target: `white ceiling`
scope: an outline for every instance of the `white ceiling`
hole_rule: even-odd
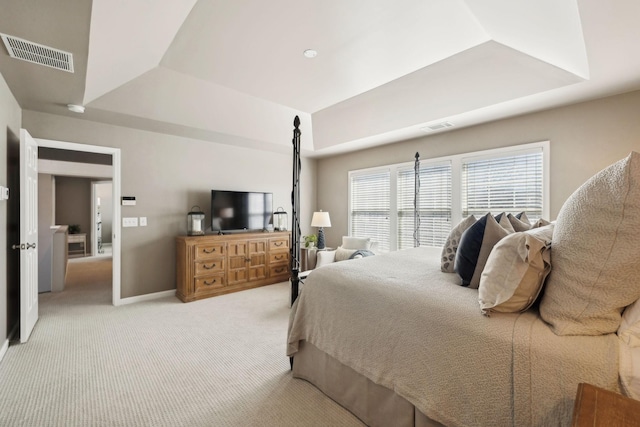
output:
[[[300,115],[304,155],[321,156],[426,135],[421,127],[447,120],[460,127],[640,88],[640,55],[636,54],[640,39],[640,2],[633,0],[602,1],[598,0],[269,0],[93,0],[91,7],[79,7],[76,0],[57,0],[57,7],[45,7],[39,0],[1,1],[3,13],[0,17],[0,31],[73,53],[76,64],[76,77],[60,77],[61,72],[9,58],[4,51],[0,55],[0,70],[23,108],[67,115],[66,103],[82,103],[87,107],[83,118],[253,148],[290,152],[293,118]],[[309,48],[318,50],[317,58],[307,59],[302,53]]]

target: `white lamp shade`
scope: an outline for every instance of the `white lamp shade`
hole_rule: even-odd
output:
[[[330,213],[321,211],[319,212],[314,212],[313,216],[312,217],[311,226],[314,227],[331,227],[331,223],[329,214]]]

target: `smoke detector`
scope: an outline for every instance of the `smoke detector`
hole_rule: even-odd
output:
[[[10,56],[14,58],[72,73],[74,72],[73,63],[73,57],[71,53],[36,43],[16,37],[0,33],[0,35]]]

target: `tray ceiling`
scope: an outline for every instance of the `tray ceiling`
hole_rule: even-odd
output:
[[[640,15],[638,2],[598,2],[591,0],[516,2],[509,0],[323,0],[272,1],[244,0],[125,1],[97,0],[82,8],[72,0],[58,0],[58,7],[44,7],[38,0],[3,1],[0,32],[73,53],[76,63],[74,77],[59,76],[61,72],[14,60],[0,52],[0,69],[22,108],[67,115],[66,103],[85,104],[86,112],[81,118],[259,149],[289,151],[293,117],[300,115],[304,154],[319,156],[425,135],[421,128],[448,120],[455,125],[443,131],[514,115],[640,88],[640,57],[631,54],[640,41],[637,19]],[[305,49],[317,50],[317,57],[310,59],[302,56]]]

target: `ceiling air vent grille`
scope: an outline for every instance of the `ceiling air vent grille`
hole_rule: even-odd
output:
[[[426,132],[434,131],[449,128],[454,126],[454,124],[448,121],[444,121],[446,122],[442,122],[426,126],[420,129]]]
[[[53,48],[8,35],[0,33],[0,35],[6,47],[8,52],[11,57],[42,65],[53,68],[73,73],[73,57],[71,53],[66,52]]]

